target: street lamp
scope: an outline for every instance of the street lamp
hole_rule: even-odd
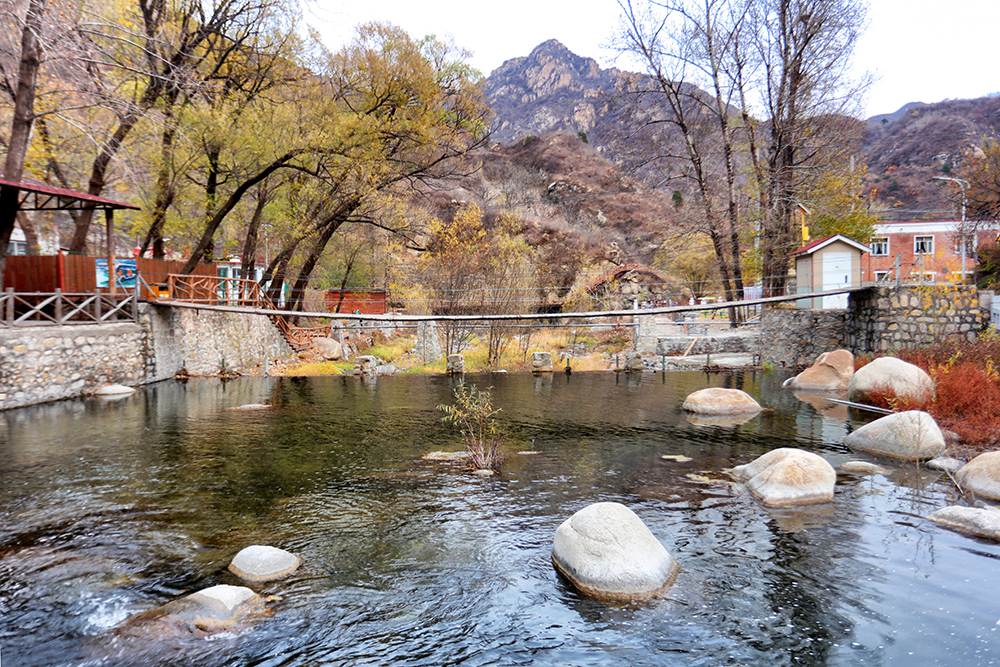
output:
[[[955,182],[960,186],[962,194],[961,223],[960,229],[961,237],[962,279],[962,284],[966,284],[966,259],[967,253],[966,230],[965,226],[966,220],[966,209],[967,203],[966,194],[966,190],[969,186],[969,182],[963,179],[941,176],[934,176],[931,180],[938,180]],[[977,239],[974,237],[974,245],[977,245]]]

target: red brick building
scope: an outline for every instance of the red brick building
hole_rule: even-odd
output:
[[[870,252],[865,258],[862,278],[863,282],[873,282],[882,279],[895,280],[898,262],[900,282],[919,283],[962,282],[962,260],[963,246],[959,220],[943,221],[916,221],[885,223],[876,226],[876,232],[870,243]],[[974,238],[968,237],[964,245],[966,282],[971,281],[974,269]],[[984,241],[982,231],[977,241]]]

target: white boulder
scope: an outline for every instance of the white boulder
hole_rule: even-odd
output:
[[[872,393],[890,391],[898,398],[918,403],[933,398],[934,392],[933,380],[924,370],[914,365],[894,357],[880,357],[859,369],[853,374],[848,385],[848,399],[857,402],[866,402]]]
[[[290,574],[298,568],[300,563],[299,557],[287,551],[275,547],[263,545],[252,545],[243,549],[233,558],[228,569],[242,579],[254,582],[261,582],[275,580]]]
[[[1000,451],[982,453],[960,468],[956,474],[956,480],[963,489],[978,495],[993,499],[1000,499]]]
[[[594,597],[623,600],[653,597],[668,589],[672,584],[680,567],[634,512],[620,503],[600,502],[584,508],[562,523],[556,531],[552,548],[552,559],[556,569],[583,593]]]
[[[755,413],[762,411],[761,406],[747,393],[737,389],[715,388],[706,388],[692,393],[687,396],[681,407],[685,411],[708,415],[725,415]]]
[[[312,346],[317,353],[325,359],[331,361],[339,360],[343,358],[343,350],[339,341],[326,337],[318,337],[312,339]]]
[[[888,415],[872,422],[845,436],[844,443],[852,450],[903,460],[922,460],[933,459],[942,453],[946,446],[942,433],[932,416],[925,412],[913,410]]]
[[[993,509],[976,508],[957,506],[951,506],[936,511],[927,517],[927,519],[952,530],[994,540],[1000,542],[1000,511]]]
[[[762,455],[749,464],[738,466],[732,470],[733,475],[745,482],[747,489],[767,506],[776,507],[832,502],[836,480],[836,471],[827,461],[817,454],[794,448],[779,448]]]
[[[786,381],[783,386],[794,389],[816,391],[825,391],[836,392],[846,390],[854,372],[854,358],[852,353],[847,350],[841,349],[821,354],[811,366],[793,378]]]

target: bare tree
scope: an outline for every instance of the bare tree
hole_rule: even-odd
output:
[[[767,294],[784,293],[791,251],[796,247],[792,220],[811,172],[833,144],[844,141],[844,124],[830,121],[838,115],[854,111],[868,80],[852,83],[847,75],[851,54],[865,21],[865,7],[855,0],[649,0],[638,6],[623,0],[624,25],[622,47],[642,57],[656,90],[671,114],[661,120],[677,127],[683,144],[683,157],[689,165],[686,175],[695,183],[705,214],[706,232],[715,246],[727,298],[742,291],[740,234],[747,214],[741,210],[741,187],[750,186],[759,222],[764,287]],[[749,166],[750,179],[741,181],[743,165]],[[706,132],[701,117],[710,118],[711,130]]]
[[[711,240],[727,301],[739,300],[743,290],[740,212],[737,199],[737,149],[740,128],[734,104],[739,101],[738,79],[732,73],[739,63],[738,40],[747,15],[746,6],[724,0],[680,0],[645,4],[639,9],[629,0],[620,3],[624,14],[623,48],[643,58],[652,87],[639,80],[638,99],[661,100],[668,112],[648,119],[651,124],[670,124],[676,131],[683,147],[680,154],[661,153],[650,157],[659,160],[681,158],[688,166],[681,173],[694,184],[702,210],[701,229]],[[742,313],[731,307],[730,320],[735,327]]]

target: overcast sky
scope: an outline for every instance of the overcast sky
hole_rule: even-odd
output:
[[[473,50],[472,64],[487,75],[508,59],[528,55],[535,46],[549,39],[557,39],[578,55],[594,58],[604,67],[617,66],[623,69],[639,69],[607,47],[618,25],[619,9],[616,0],[510,0],[489,4],[455,0],[361,0],[304,0],[308,22],[320,31],[328,47],[336,49],[350,40],[354,25],[374,20],[393,22],[416,38],[429,34],[453,37],[456,44]],[[997,32],[1000,27],[1000,3],[995,0],[950,0],[942,3],[925,0],[872,0],[869,7],[869,26],[855,54],[855,67],[859,72],[870,71],[880,78],[869,91],[866,116],[892,112],[908,102],[938,102],[945,99],[978,97],[1000,91]]]

